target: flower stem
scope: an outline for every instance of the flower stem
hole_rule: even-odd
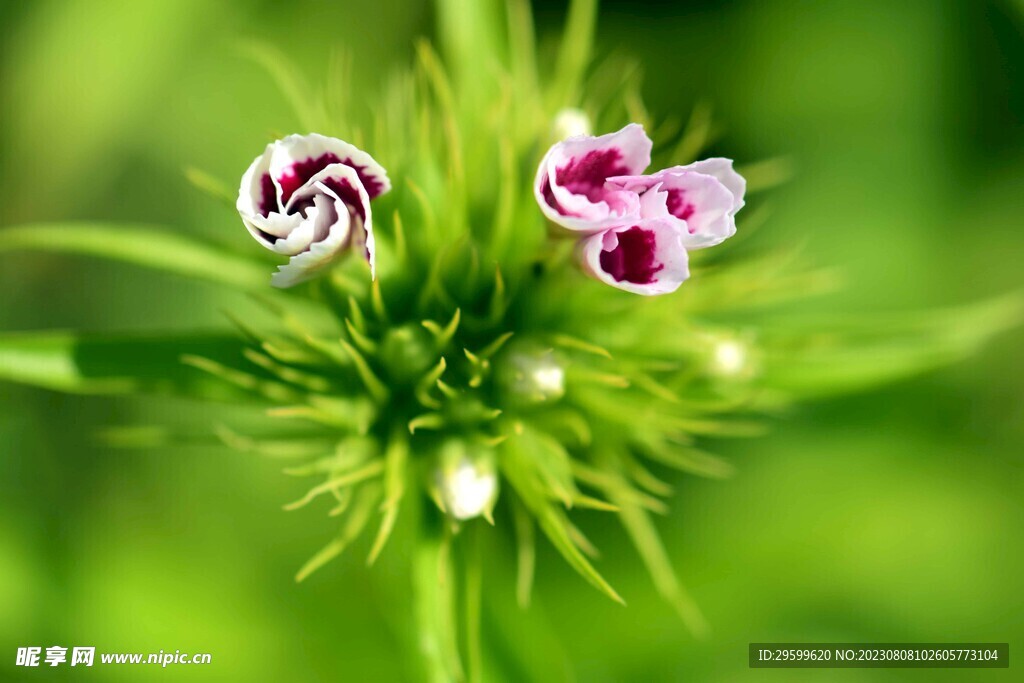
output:
[[[479,683],[482,679],[481,631],[482,574],[481,565],[481,540],[480,535],[481,527],[478,523],[469,525],[463,532],[463,565],[464,611],[465,625],[464,623],[468,683]]]
[[[421,536],[413,555],[414,608],[418,634],[417,640],[426,670],[426,679],[432,683],[446,683],[465,680],[459,657],[455,620],[454,574],[451,559],[451,534],[435,511],[426,509],[423,516]]]

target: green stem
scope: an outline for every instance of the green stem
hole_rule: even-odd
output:
[[[482,679],[481,618],[482,582],[481,559],[481,527],[479,523],[472,523],[463,532],[463,543],[464,547],[463,560],[464,575],[463,579],[466,653],[468,683],[479,683]]]
[[[425,511],[421,536],[413,555],[414,608],[417,627],[417,642],[425,667],[425,678],[432,683],[448,683],[465,680],[459,657],[455,622],[454,577],[450,549],[451,536],[436,513]]]

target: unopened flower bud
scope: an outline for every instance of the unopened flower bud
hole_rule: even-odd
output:
[[[755,371],[755,363],[752,357],[752,349],[748,343],[742,339],[733,337],[724,337],[714,342],[710,350],[708,365],[708,373],[716,377],[731,379],[741,379],[751,376]]]
[[[553,350],[528,345],[512,347],[503,357],[499,367],[499,378],[509,396],[514,402],[531,404],[558,400],[565,394],[565,369]]]
[[[592,134],[592,128],[590,119],[586,113],[582,110],[577,108],[564,108],[557,113],[555,118],[553,127],[554,137],[558,140],[563,140],[570,137]]]
[[[454,518],[460,520],[470,519],[483,515],[489,518],[498,496],[498,482],[494,454],[484,447],[474,454],[466,444],[460,441],[449,441],[442,449],[440,456],[440,464],[436,474],[436,481],[438,493],[446,511]]]
[[[244,224],[254,239],[267,249],[290,258],[270,279],[275,287],[289,287],[313,278],[346,253],[354,251],[367,259],[372,276],[375,271],[375,251],[370,202],[391,189],[387,173],[370,155],[345,141],[316,134],[289,136],[268,145],[263,153],[255,159],[243,176],[236,205]]]

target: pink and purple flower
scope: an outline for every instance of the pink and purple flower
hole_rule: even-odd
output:
[[[641,215],[638,193],[623,190],[608,183],[610,177],[637,175],[649,165],[652,143],[639,124],[631,124],[617,132],[597,137],[587,136],[572,137],[554,145],[540,164],[534,188],[536,198],[544,214],[553,222],[567,229],[589,234],[638,219]]]
[[[717,245],[736,233],[735,214],[744,205],[745,180],[733,170],[731,159],[713,158],[684,166],[676,166],[650,175],[617,177],[609,179],[610,186],[637,193],[641,207],[641,216],[645,218],[663,217],[669,219],[682,233],[684,246],[691,250]]]
[[[734,170],[730,159],[714,158],[642,175],[650,162],[652,144],[640,124],[629,124],[618,132],[597,137],[575,136],[554,145],[541,162],[535,184],[535,195],[542,212],[555,224],[584,235],[579,245],[583,268],[596,278],[619,289],[643,295],[657,295],[675,291],[688,277],[688,251],[718,245],[736,232],[735,214],[744,204],[745,180]]]
[[[641,219],[635,223],[611,228],[583,239],[580,244],[581,258],[584,269],[599,280],[619,289],[642,295],[655,295],[673,292],[689,277],[688,254],[682,244],[680,231],[666,218]]]

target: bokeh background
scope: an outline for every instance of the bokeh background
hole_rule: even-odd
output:
[[[625,609],[601,598],[543,547],[534,605],[524,613],[513,605],[510,549],[498,539],[490,543],[485,644],[498,659],[523,659],[509,680],[651,681],[1018,680],[1020,664],[1007,671],[857,670],[749,671],[745,646],[751,641],[1010,641],[1012,652],[1024,652],[1024,333],[1002,335],[970,362],[876,392],[804,407],[786,416],[766,439],[706,443],[735,462],[737,474],[725,482],[678,477],[674,511],[660,523],[675,564],[714,628],[707,641],[695,641],[658,597],[623,534],[594,513],[581,522],[602,541],[600,568],[630,603]],[[687,115],[696,102],[710,102],[724,133],[712,151],[749,162],[785,153],[796,174],[770,198],[772,240],[802,242],[810,262],[842,267],[846,288],[806,306],[833,312],[895,310],[967,302],[1020,287],[1024,241],[1024,3],[1002,0],[619,2],[603,5],[597,49],[632,54],[645,66],[644,93],[652,113]],[[393,571],[363,569],[364,547],[297,586],[293,572],[332,533],[331,521],[315,511],[281,512],[302,484],[280,475],[278,464],[199,445],[156,451],[110,449],[92,436],[108,424],[199,419],[201,410],[172,400],[80,398],[0,384],[0,679],[141,680],[131,666],[33,672],[12,666],[18,645],[93,645],[104,651],[212,652],[213,664],[150,674],[167,680],[402,680],[407,673],[394,631]],[[432,34],[432,10],[421,2],[258,2],[42,0],[0,3],[0,228],[28,221],[86,218],[154,222],[243,249],[252,249],[234,214],[189,187],[181,170],[191,164],[233,183],[271,134],[292,132],[298,124],[263,72],[240,53],[241,40],[273,43],[320,80],[331,47],[346,46],[356,58],[354,100],[361,100],[390,71],[411,61],[413,37]],[[208,287],[90,259],[18,254],[0,264],[0,329],[137,330],[220,326],[227,297]],[[557,36],[565,4],[545,1],[534,6],[542,38]]]

